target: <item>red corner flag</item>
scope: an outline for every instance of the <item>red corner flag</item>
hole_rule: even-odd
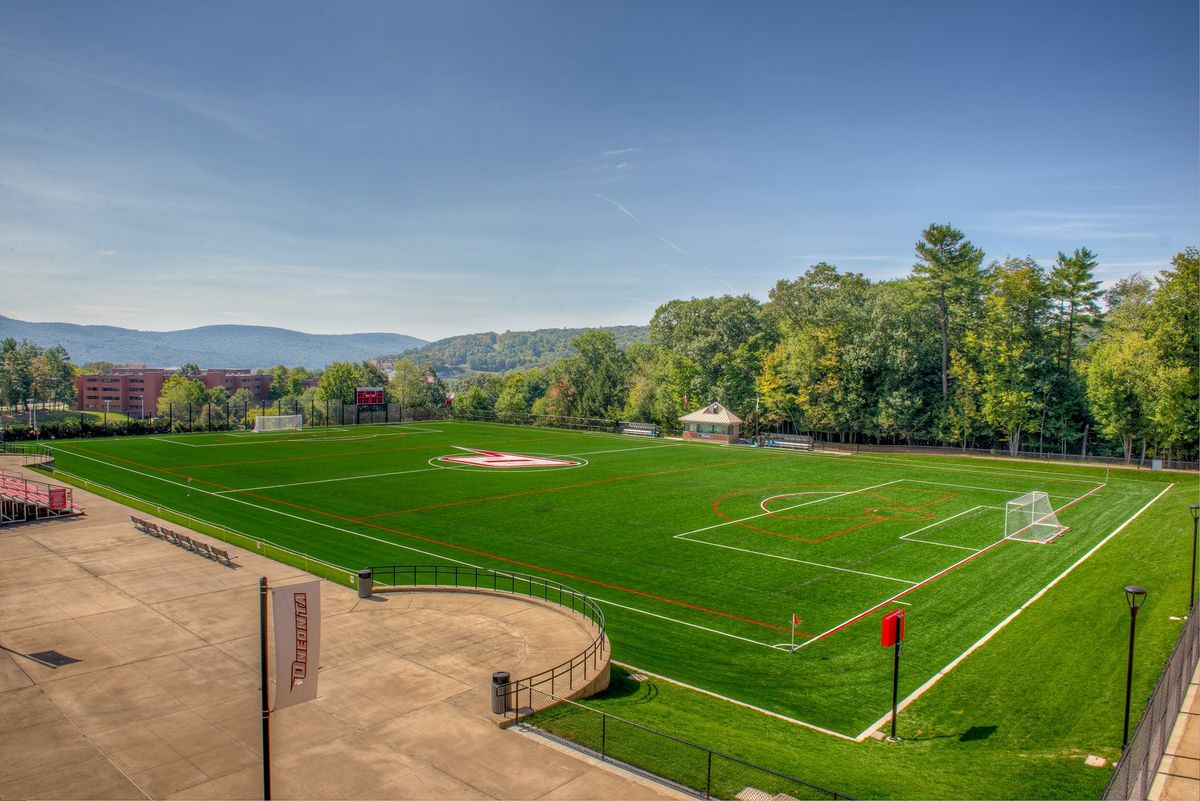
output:
[[[798,614],[794,613],[792,617],[792,626],[795,627],[801,625],[801,620]]]

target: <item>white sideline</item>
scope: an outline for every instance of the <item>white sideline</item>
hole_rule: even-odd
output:
[[[1028,607],[1039,599],[1077,567],[1089,558],[1100,548],[1125,528],[1175,486],[1173,482],[1165,488],[1113,531],[1096,544],[1059,575],[989,631],[962,653],[898,704],[898,710],[903,710],[934,685],[973,652],[984,645]],[[862,741],[891,718],[890,711],[853,739]]]
[[[926,484],[933,486],[950,487],[970,489],[1008,494],[1015,492],[1022,492],[1022,489],[1013,489],[989,487],[982,487],[971,485],[966,485],[932,481],[917,479],[907,479],[912,482]],[[1076,496],[1064,495],[1059,495],[1047,493],[1047,497],[1062,499],[1071,499]],[[1096,482],[1102,486],[1104,482]]]
[[[613,659],[612,663],[634,672],[653,677],[671,684],[749,709],[790,723],[812,729],[816,731],[850,741],[856,740],[845,734],[775,712],[723,695],[692,685]]]
[[[224,495],[270,489],[295,487],[315,484],[330,483],[379,477],[385,477],[415,473],[427,472],[444,469],[439,467],[430,467],[417,469],[364,475],[359,475],[326,479],[268,485],[254,487],[238,488],[229,490],[213,491],[213,495]]]
[[[395,542],[280,510],[267,507],[230,495],[221,495],[214,491],[192,486],[190,491],[230,501],[263,511],[275,514],[331,530],[438,559],[442,559],[465,566],[483,569],[472,563]],[[184,488],[186,484],[163,477],[144,472],[71,451],[72,455],[110,467]],[[252,537],[248,538],[274,545],[270,540],[260,537]],[[186,515],[202,522],[210,522],[191,515]],[[117,493],[130,497],[127,493],[113,489]],[[91,479],[75,476],[86,483]],[[154,504],[159,507],[174,511],[160,504]],[[66,471],[60,471],[67,475],[74,475]],[[102,486],[97,482],[90,482]]]

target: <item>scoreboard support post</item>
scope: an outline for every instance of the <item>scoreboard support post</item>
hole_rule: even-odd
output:
[[[894,651],[892,706],[890,742],[899,742],[896,734],[898,697],[898,684],[902,644],[905,634],[905,615],[904,610],[895,610],[884,616],[882,620],[881,633],[881,644],[885,647],[892,647]]]

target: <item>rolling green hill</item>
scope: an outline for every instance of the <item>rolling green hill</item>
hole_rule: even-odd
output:
[[[431,362],[442,377],[455,377],[474,372],[498,373],[547,365],[575,354],[570,342],[589,328],[550,328],[527,331],[485,332],[444,338],[402,354],[418,363]],[[619,349],[633,342],[644,342],[648,340],[649,326],[610,326],[599,329],[613,333]]]

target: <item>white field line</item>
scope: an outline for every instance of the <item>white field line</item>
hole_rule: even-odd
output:
[[[790,723],[812,729],[821,733],[852,741],[856,739],[845,734],[822,727],[741,701],[715,692],[679,681],[627,663],[612,660],[612,663],[620,666],[630,671],[653,677],[662,681],[730,703]]]
[[[231,495],[221,495],[216,492],[193,486],[191,491],[240,504],[253,508],[381,544],[417,553],[436,559],[440,559],[475,568],[481,567],[472,563],[417,548],[319,521],[313,519],[260,505]],[[110,467],[184,488],[186,484],[163,477],[144,472],[103,460],[70,451],[72,455]],[[274,543],[264,538],[255,536],[250,538],[273,545]],[[221,526],[191,515],[185,515],[212,525]],[[170,508],[156,503],[156,506],[174,511]],[[119,490],[114,491],[132,497]]]
[[[1173,482],[1096,544],[1060,574],[989,631],[962,653],[898,704],[898,710],[904,709],[921,696],[973,652],[984,645],[1026,609],[1044,595],[1109,541],[1123,530],[1175,486]],[[889,712],[853,739],[862,741],[892,717]]]
[[[911,585],[915,585],[917,582],[907,580],[889,576],[861,571],[814,562],[796,558],[763,552],[695,539],[682,539],[682,541],[711,546],[766,557],[788,561],[836,571],[849,573]]]
[[[1051,473],[1043,471],[1015,471],[1011,469],[989,467],[981,464],[977,470],[941,464],[931,464],[902,459],[892,459],[881,456],[861,453],[855,454],[844,452],[796,451],[785,449],[766,448],[761,450],[779,451],[779,455],[786,455],[802,458],[841,458],[849,455],[858,460],[877,462],[892,465],[903,464],[921,468],[927,471],[938,472],[957,472],[981,476],[1001,475],[1010,477],[1025,478],[1032,476],[1042,476],[1067,483],[1104,483],[1095,476],[1070,473]]]
[[[273,439],[259,439],[243,442],[228,442],[201,444],[196,444],[185,442],[170,438],[151,436],[148,439],[191,448],[221,448],[247,446],[275,445],[305,443],[338,442],[403,436],[403,434],[382,433],[357,435],[346,437],[338,437],[324,436],[322,431],[322,436],[290,436],[283,440]]]
[[[975,552],[979,551],[980,549],[964,546],[917,539],[910,539],[914,535],[919,533],[947,523],[952,520],[980,509],[990,509],[996,507],[975,506],[944,519],[940,520],[908,533],[900,536],[899,539],[911,542],[967,550]]]
[[[728,520],[720,523],[674,535],[674,539],[682,539],[694,534],[767,516],[774,515],[834,499],[864,492],[904,481],[908,479],[897,479],[887,482],[853,490],[824,496],[818,499],[786,507],[770,512],[765,512],[734,520]]]
[[[582,456],[603,454],[608,453],[652,450],[662,448],[682,447],[685,443],[673,443],[673,444],[646,446],[639,446],[624,448],[577,453],[560,454],[563,456]]]
[[[384,477],[443,470],[445,468],[435,467],[363,475],[359,475],[326,479],[268,485],[233,489],[229,490],[213,491],[213,495],[225,495],[262,490],[294,487],[318,484]]]
[[[475,568],[481,567],[468,562],[330,524],[280,510],[271,508],[229,495],[196,487],[192,487],[192,491],[235,502],[243,505],[370,541]],[[629,606],[594,596],[589,596],[597,601],[645,615],[764,647],[774,649],[773,645],[737,635]],[[174,485],[182,488],[186,485],[166,477],[155,475],[71,451],[72,455],[107,466]],[[271,542],[262,538],[252,536],[252,539]]]
[[[1011,538],[1006,535],[988,546],[954,563],[907,589],[877,604],[797,646],[797,650],[806,647],[855,622],[871,614],[882,607],[930,583],[945,574],[989,551]],[[1055,515],[1078,502],[1102,489],[1104,485],[1096,487],[1055,510]]]
[[[629,611],[711,633],[767,648],[774,650],[774,645],[738,635],[692,623],[609,600],[592,595],[591,598],[596,601]]]
[[[938,482],[916,479],[907,479],[913,483],[918,483],[941,487],[950,487],[970,489],[1007,494],[1012,493],[1021,493],[1025,491],[1021,489],[1010,489],[957,484],[952,483]],[[1070,499],[1076,496],[1066,495],[1058,495],[1047,493],[1047,497],[1061,499]]]

